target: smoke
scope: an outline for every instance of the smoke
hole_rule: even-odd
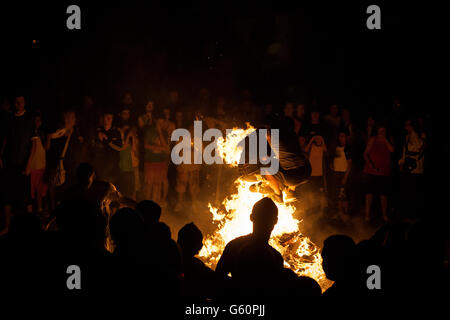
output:
[[[300,230],[312,240],[317,246],[322,247],[323,241],[329,236],[337,234],[343,234],[351,237],[356,243],[369,238],[374,234],[377,229],[376,225],[369,224],[365,221],[362,213],[357,213],[345,215],[340,215],[337,211],[330,208],[327,203],[325,195],[319,195],[310,191],[303,191],[298,196],[298,200],[296,205],[297,209],[296,213],[297,219],[301,221]],[[323,207],[320,207],[321,202]]]

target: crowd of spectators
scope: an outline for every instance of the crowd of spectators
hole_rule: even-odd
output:
[[[87,292],[128,293],[151,287],[154,299],[170,299],[174,301],[226,300],[232,296],[250,296],[295,298],[301,296],[321,296],[321,289],[315,281],[285,269],[281,255],[267,243],[277,219],[277,207],[267,197],[256,204],[252,212],[253,234],[233,240],[228,244],[215,271],[206,267],[196,256],[202,246],[203,234],[193,222],[179,230],[177,243],[173,240],[169,226],[159,221],[161,210],[183,212],[196,209],[195,205],[203,190],[210,190],[216,179],[207,166],[198,164],[174,166],[170,161],[171,133],[176,128],[192,129],[194,120],[203,120],[204,127],[226,129],[250,123],[255,126],[270,126],[274,120],[293,124],[300,148],[311,164],[311,178],[303,185],[307,212],[321,212],[331,219],[345,220],[359,215],[369,223],[379,215],[385,223],[371,239],[356,244],[349,236],[337,235],[325,239],[322,253],[325,273],[334,284],[323,296],[378,294],[367,290],[365,268],[373,263],[388,271],[383,279],[383,292],[405,292],[406,288],[422,288],[428,284],[421,278],[412,284],[408,282],[418,269],[439,270],[440,247],[428,248],[421,240],[424,235],[430,235],[430,229],[420,218],[427,169],[427,154],[430,137],[426,118],[420,114],[412,114],[397,98],[384,118],[369,113],[362,121],[356,121],[350,108],[335,103],[321,107],[314,101],[297,103],[289,101],[281,106],[269,104],[258,107],[247,90],[237,102],[228,101],[223,97],[214,97],[203,87],[197,100],[190,103],[182,103],[177,91],[171,91],[165,104],[159,105],[149,98],[139,107],[128,92],[117,108],[99,109],[91,96],[85,96],[82,105],[64,111],[55,131],[45,122],[47,110],[31,107],[24,96],[18,94],[13,101],[3,100],[1,114],[1,163],[2,237],[0,244],[2,263],[1,275],[11,290],[21,290],[29,282],[55,290],[66,290],[65,265],[76,263],[88,271],[82,287]],[[432,255],[425,267],[414,263],[421,249]],[[21,275],[20,280],[4,275]],[[35,271],[27,272],[31,262]]]
[[[359,121],[354,120],[350,108],[333,103],[325,111],[314,100],[311,104],[288,102],[278,108],[269,103],[260,108],[253,102],[251,94],[246,90],[238,102],[229,102],[223,97],[212,98],[206,88],[199,91],[199,98],[190,104],[180,103],[178,91],[171,91],[164,105],[159,106],[149,99],[140,108],[135,104],[131,94],[126,92],[118,108],[98,108],[91,96],[85,96],[82,105],[63,111],[57,126],[44,123],[47,111],[29,107],[24,96],[15,96],[12,107],[8,99],[2,101],[1,163],[2,171],[2,201],[6,230],[14,206],[26,204],[32,212],[49,212],[53,210],[67,187],[73,184],[77,165],[84,161],[94,165],[97,179],[112,182],[124,196],[137,200],[149,199],[179,212],[189,200],[195,204],[202,190],[210,190],[217,178],[206,165],[195,164],[175,166],[170,162],[171,134],[176,128],[185,128],[193,132],[193,120],[203,120],[204,129],[211,128],[227,129],[238,126],[245,127],[246,121],[255,126],[293,125],[301,149],[309,160],[312,170],[311,177],[305,189],[305,207],[311,211],[327,211],[332,217],[345,220],[352,215],[362,215],[368,222],[378,214],[386,221],[390,219],[392,210],[402,194],[407,195],[410,208],[419,208],[422,200],[421,191],[426,173],[429,138],[426,116],[412,113],[397,98],[383,118],[369,113]],[[65,172],[65,182],[59,181],[62,168]],[[416,210],[410,210],[409,218],[416,218]],[[374,196],[380,199],[374,211]]]

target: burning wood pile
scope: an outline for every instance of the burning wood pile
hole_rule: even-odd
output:
[[[205,264],[214,269],[227,243],[238,237],[252,232],[252,225],[250,218],[252,208],[255,203],[267,195],[259,192],[252,192],[248,189],[252,183],[239,178],[235,181],[236,191],[224,199],[220,208],[209,204],[209,208],[212,215],[213,222],[217,227],[214,233],[206,237],[200,255]],[[300,231],[301,221],[295,218],[296,207],[291,203],[282,203],[276,202],[279,211],[278,216],[278,221],[272,233],[270,244],[281,253],[285,261],[285,266],[291,269],[299,275],[311,277],[317,281],[324,291],[333,283],[326,279],[322,266],[322,259],[319,248],[306,236]],[[250,127],[246,129],[236,128],[228,132],[225,138],[219,138],[217,144],[220,155],[229,166],[237,167],[243,148],[237,144],[255,129]]]

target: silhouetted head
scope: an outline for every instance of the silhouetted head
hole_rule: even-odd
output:
[[[120,112],[120,118],[123,124],[129,121],[131,117],[131,112],[130,107],[126,106],[125,107],[124,106]]]
[[[329,109],[330,110],[330,114],[333,116],[337,116],[339,113],[339,106],[336,104],[332,104]]]
[[[253,223],[253,235],[262,240],[268,241],[271,233],[278,220],[278,209],[274,202],[269,198],[265,197],[254,204],[250,218]]]
[[[140,202],[139,202],[136,208],[136,209],[141,215],[143,219],[145,224],[148,225],[156,224],[159,220],[161,216],[161,208],[158,204],[153,201],[149,200],[144,200]]]
[[[290,102],[287,102],[284,107],[283,110],[284,116],[292,118],[294,115],[294,103]]]
[[[405,122],[405,129],[408,134],[414,133],[412,132],[419,133],[420,131],[420,126],[418,121],[416,120],[418,119],[407,119]]]
[[[347,276],[355,270],[356,256],[356,244],[350,237],[343,235],[334,235],[327,238],[324,243],[321,255],[323,259],[322,265],[325,273],[328,279],[335,281],[347,278]]]
[[[310,112],[311,123],[315,124],[320,122],[320,112],[318,108],[317,107],[313,107]]]
[[[117,189],[112,183],[104,181],[94,180],[89,190],[89,199],[94,203],[100,208],[102,212],[109,215],[112,208],[111,204],[120,200],[121,196]]]
[[[74,243],[77,242],[81,245],[86,245],[90,247],[103,247],[105,236],[106,221],[100,210],[90,202],[85,200],[72,200],[62,203],[56,210],[56,222],[59,230],[66,238]]]
[[[106,130],[108,130],[112,127],[114,116],[114,114],[112,112],[108,111],[104,113],[103,118],[103,125]]]
[[[21,113],[22,112],[25,110],[25,99],[23,95],[17,95],[15,99],[15,110],[17,113]]]
[[[343,129],[341,129],[338,134],[338,141],[340,146],[345,146],[347,144],[347,140],[348,136],[346,131]]]
[[[303,103],[299,103],[298,105],[297,103],[296,110],[296,117],[299,118],[303,118],[305,114],[305,105]]]
[[[136,241],[141,241],[143,237],[144,231],[144,225],[141,216],[134,210],[130,208],[121,208],[112,216],[109,223],[109,227],[112,240],[119,246],[127,246],[131,245],[136,244]]]
[[[157,222],[154,227],[151,230],[159,240],[166,240],[171,239],[171,231],[169,226],[163,222]]]
[[[120,208],[124,208],[126,207],[131,208],[136,210],[137,206],[137,202],[133,199],[128,197],[123,197],[119,199],[119,202]]]
[[[175,121],[177,125],[178,126],[183,124],[183,112],[181,110],[177,110],[175,113]]]
[[[146,112],[148,113],[152,113],[154,109],[154,102],[151,100],[149,100],[146,105],[145,108]]]
[[[167,106],[163,108],[163,118],[167,120],[171,118],[171,109]]]
[[[296,280],[297,284],[297,289],[299,293],[300,296],[305,297],[320,297],[322,293],[322,290],[319,284],[313,279],[309,277],[305,276],[301,276]]]
[[[40,129],[42,126],[42,118],[40,114],[39,113],[34,115],[34,129]]]
[[[203,237],[202,233],[193,222],[187,224],[180,229],[178,233],[178,237],[177,242],[181,249],[184,255],[190,257],[195,255],[199,252],[203,245]]]
[[[127,92],[126,92],[123,97],[122,100],[122,104],[126,106],[129,106],[133,104],[133,99],[131,93]]]
[[[291,302],[296,302],[300,299],[307,297],[320,297],[322,292],[321,288],[317,282],[313,279],[309,277],[303,276],[299,276],[292,270],[285,267],[282,271],[280,281],[281,288],[284,298]]]

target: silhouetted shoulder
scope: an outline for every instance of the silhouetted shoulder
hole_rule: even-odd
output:
[[[250,233],[249,235],[242,236],[232,240],[226,246],[219,261],[215,270],[216,273],[222,276],[225,276],[233,270],[233,266],[235,258],[239,250],[244,244],[248,242],[251,237]]]
[[[227,248],[230,249],[242,246],[242,245],[251,241],[251,234],[248,234],[234,239],[229,242],[226,246],[225,249],[226,250]]]

